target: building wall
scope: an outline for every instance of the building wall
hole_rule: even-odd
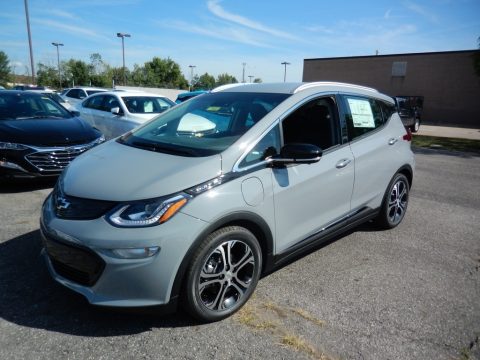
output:
[[[477,50],[465,51],[387,55],[340,58],[304,59],[303,81],[337,81],[369,86],[391,96],[401,95],[424,96],[424,106],[422,118],[424,123],[440,125],[450,125],[466,127],[480,128],[480,77],[475,72],[473,65],[473,57]],[[406,62],[406,69],[405,76],[392,76],[392,67],[394,62]]]

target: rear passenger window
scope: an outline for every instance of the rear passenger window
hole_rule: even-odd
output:
[[[346,117],[350,138],[351,140],[370,132],[382,126],[386,122],[386,118],[384,118],[380,101],[372,99],[354,96],[345,96]]]
[[[89,98],[84,104],[84,108],[85,107],[96,110],[103,110],[102,108],[102,104],[104,97],[105,96],[97,96]]]

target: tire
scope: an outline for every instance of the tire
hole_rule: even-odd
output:
[[[252,294],[258,282],[262,267],[262,255],[260,246],[254,235],[247,229],[237,226],[229,226],[218,230],[212,233],[205,238],[194,255],[187,270],[183,293],[186,309],[194,317],[203,322],[219,321],[233,314],[243,306]]]
[[[412,133],[417,133],[419,131],[420,125],[420,120],[419,118],[415,118],[414,124],[410,127]]]
[[[404,217],[407,209],[409,197],[409,182],[405,175],[397,173],[388,185],[383,201],[380,212],[376,220],[376,224],[383,229],[392,229],[400,224]]]

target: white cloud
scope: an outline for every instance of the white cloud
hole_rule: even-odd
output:
[[[54,28],[60,29],[60,30],[68,32],[75,35],[82,35],[87,37],[91,39],[112,40],[104,36],[99,34],[93,30],[83,27],[72,25],[65,24],[57,21],[45,19],[33,19],[32,22],[49,27]]]
[[[429,21],[434,23],[438,23],[438,18],[434,13],[420,5],[411,1],[406,1],[405,3],[404,1],[404,6],[413,12],[414,12],[424,17],[429,20]]]
[[[59,9],[52,9],[47,12],[50,14],[59,17],[71,19],[74,19],[75,17],[73,14]]]
[[[227,11],[221,6],[219,4],[222,0],[208,0],[207,5],[208,9],[215,15],[220,18],[254,30],[260,31],[277,37],[293,40],[297,40],[297,38],[290,34],[264,25],[258,22],[249,19],[243,16],[232,13]]]

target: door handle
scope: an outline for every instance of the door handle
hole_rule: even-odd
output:
[[[391,138],[390,140],[389,138],[388,144],[390,145],[394,145],[398,140],[398,138]]]
[[[336,168],[338,168],[338,169],[346,167],[351,161],[351,159],[345,158],[347,159],[343,159],[338,162],[337,161]]]

